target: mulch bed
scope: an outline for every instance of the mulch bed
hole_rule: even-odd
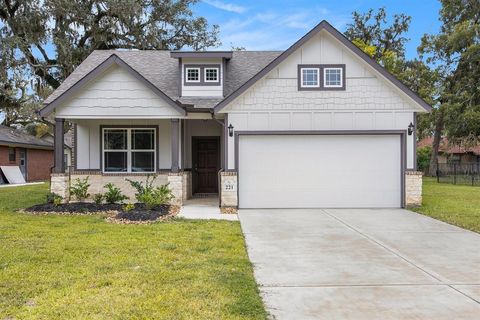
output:
[[[106,215],[106,220],[113,223],[134,224],[143,224],[166,220],[167,219],[175,216],[179,211],[180,207],[172,205],[161,205],[156,207],[151,210],[147,210],[144,204],[138,203],[135,204],[133,209],[128,211],[123,210],[124,205],[118,204],[97,204],[88,202],[67,203],[58,205],[50,204],[45,204],[35,205],[24,210],[25,212],[35,214],[48,214],[71,215]]]

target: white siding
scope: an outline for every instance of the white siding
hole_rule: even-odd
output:
[[[118,66],[113,66],[88,84],[77,94],[66,102],[56,110],[56,117],[71,118],[153,118],[165,118],[178,117],[180,113],[127,71]]]
[[[181,75],[182,91],[182,96],[213,97],[223,97],[223,66],[222,59],[218,58],[214,59],[203,59],[184,58],[182,61]],[[199,86],[192,85],[184,86],[184,68],[185,64],[190,65],[203,65],[201,64],[213,65],[211,64],[219,65],[219,69],[220,85],[216,86],[210,85],[205,86],[197,85]]]
[[[229,114],[229,121],[237,131],[248,130],[406,130],[409,124],[414,118],[414,112],[425,112],[422,108],[415,103],[405,94],[386,80],[375,70],[326,32],[321,32],[306,43],[279,65],[221,111]],[[298,91],[297,64],[346,64],[346,91]],[[412,169],[414,165],[414,151],[413,136],[407,136],[407,168]],[[229,158],[228,169],[234,169],[235,152],[234,139],[229,137],[228,148]]]
[[[145,125],[158,126],[158,145],[159,149],[158,154],[158,169],[171,169],[171,120],[135,120],[131,121],[113,120],[76,120],[77,128],[76,167],[80,170],[96,170],[101,169],[101,144],[100,125],[116,125],[120,126]]]

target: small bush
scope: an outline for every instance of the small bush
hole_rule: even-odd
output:
[[[134,209],[135,207],[136,206],[132,203],[128,203],[123,206],[123,211],[128,212]]]
[[[50,204],[54,204],[56,206],[60,205],[62,203],[63,199],[63,197],[55,193],[51,192],[49,192],[46,196],[46,202]]]
[[[95,204],[100,204],[102,203],[104,199],[104,195],[100,193],[97,193],[93,195],[93,200]]]
[[[74,197],[76,199],[81,202],[82,202],[90,195],[88,192],[88,187],[89,189],[90,185],[88,182],[89,177],[87,176],[86,178],[81,180],[80,178],[75,179],[75,183],[70,187],[70,192]]]
[[[51,192],[49,192],[48,194],[47,192],[46,199],[46,203],[52,204],[54,203],[56,198],[58,198],[62,199],[63,198],[59,195],[55,193]]]
[[[121,190],[117,187],[112,184],[113,183],[109,183],[104,186],[107,190],[108,191],[104,194],[104,198],[107,203],[112,204],[118,203],[128,199],[128,197],[122,194]]]
[[[429,145],[424,147],[420,148],[417,149],[417,167],[419,171],[425,172],[428,167],[429,167],[431,157],[432,149]]]
[[[147,176],[146,182],[144,186],[142,182],[134,181],[127,179],[130,183],[138,192],[134,195],[139,203],[144,203],[147,210],[152,210],[154,207],[168,203],[174,196],[171,190],[168,186],[168,184],[162,185],[158,187],[154,187],[153,184],[156,178],[156,174],[155,176]]]

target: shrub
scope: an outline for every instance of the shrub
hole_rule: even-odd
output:
[[[46,202],[50,204],[53,204],[57,206],[62,203],[63,199],[63,197],[55,193],[51,192],[49,192],[46,196]]]
[[[104,199],[104,195],[100,193],[97,193],[93,195],[93,199],[95,204],[100,204],[102,203]]]
[[[108,191],[104,194],[104,198],[107,203],[112,204],[116,203],[121,202],[128,199],[128,197],[122,194],[121,190],[117,187],[112,184],[113,183],[109,183],[104,186],[107,190]]]
[[[130,183],[138,192],[134,195],[139,203],[144,203],[147,210],[152,210],[156,206],[165,204],[169,201],[174,198],[171,190],[168,186],[168,184],[162,185],[158,187],[154,187],[153,184],[157,176],[147,176],[146,182],[144,186],[142,182],[134,181],[127,179]]]
[[[90,185],[88,182],[89,177],[87,176],[86,178],[81,180],[80,178],[75,179],[75,183],[70,188],[70,192],[78,201],[82,202],[90,195],[88,192],[88,187],[89,189]]]
[[[418,148],[417,151],[417,167],[419,171],[425,172],[425,170],[429,167],[432,150],[433,149],[429,146],[424,146],[426,147]]]
[[[128,203],[123,206],[123,211],[127,212],[133,210],[135,207],[136,206],[132,203]]]

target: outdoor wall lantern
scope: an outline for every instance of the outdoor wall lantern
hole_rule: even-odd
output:
[[[233,130],[234,128],[232,124],[230,123],[228,127],[229,136],[232,137],[233,137]]]
[[[415,127],[413,123],[411,121],[410,124],[408,126],[408,131],[407,131],[409,136],[412,135],[413,131]]]

